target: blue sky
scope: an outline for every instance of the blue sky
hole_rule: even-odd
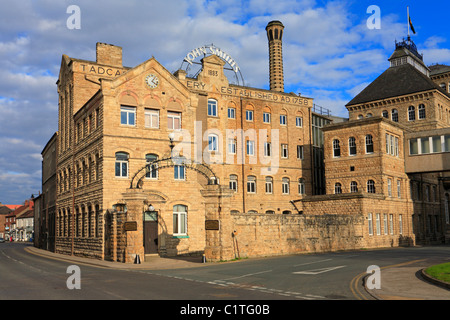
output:
[[[0,21],[0,202],[7,204],[18,204],[41,190],[41,152],[57,128],[58,111],[56,86],[62,54],[81,59],[95,60],[95,43],[102,42],[123,46],[123,65],[133,67],[154,56],[170,71],[176,71],[189,51],[200,46],[213,43],[230,54],[238,63],[247,85],[259,88],[268,88],[268,49],[264,27],[272,20],[281,20],[285,26],[283,49],[284,58],[285,90],[314,98],[316,104],[330,109],[334,115],[347,116],[344,105],[388,67],[387,60],[394,50],[394,43],[407,35],[407,6],[410,6],[411,19],[418,34],[412,36],[427,65],[437,63],[450,64],[450,40],[448,19],[450,6],[447,1],[363,1],[277,0],[220,0],[216,1],[188,0],[115,1],[111,0],[88,1],[84,0],[25,0],[13,1],[1,0]],[[81,26],[79,30],[67,28],[67,9],[71,4],[80,7]],[[366,11],[371,4],[381,9],[381,29],[369,30],[366,23],[370,16]]]

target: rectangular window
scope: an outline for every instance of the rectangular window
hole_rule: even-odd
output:
[[[236,154],[236,140],[234,139],[228,139],[228,153],[231,154]]]
[[[280,125],[286,125],[287,120],[286,119],[286,115],[280,115]]]
[[[418,153],[418,139],[412,139],[409,141],[410,149],[410,155],[417,155]]]
[[[281,158],[288,158],[288,145],[286,144],[282,144],[281,147]]]
[[[397,180],[397,197],[400,198],[401,198],[401,181],[399,180]]]
[[[217,101],[213,100],[208,100],[208,116],[212,116],[216,117],[217,115]]]
[[[126,125],[135,126],[136,110],[136,108],[134,107],[121,106],[121,123],[122,125]]]
[[[296,127],[302,127],[303,125],[303,121],[302,117],[296,117]]]
[[[218,136],[214,135],[209,135],[208,138],[208,150],[211,151],[218,151]]]
[[[399,234],[403,234],[403,227],[402,216],[400,213],[399,218]]]
[[[174,179],[177,180],[185,180],[185,167],[180,165],[175,165],[174,168]]]
[[[249,155],[253,156],[254,154],[254,141],[250,140],[247,140],[246,145],[247,155]]]
[[[392,180],[390,179],[388,179],[388,196],[391,197],[392,197]]]
[[[430,147],[429,138],[421,138],[421,154],[426,154],[430,153]]]
[[[442,147],[441,141],[441,137],[439,136],[434,136],[436,137],[432,137],[432,138],[433,153],[438,153],[442,152],[442,150],[441,145]]]
[[[228,108],[228,118],[230,119],[234,119],[236,118],[235,113],[236,115],[236,109],[234,108]]]
[[[372,213],[369,213],[368,216],[368,227],[369,235],[373,235],[373,222]]]
[[[273,192],[273,179],[270,177],[266,177],[265,188],[265,193],[268,194],[272,194]]]
[[[230,175],[229,188],[229,189],[235,191],[233,192],[237,192],[237,176],[235,175]]]
[[[246,120],[249,121],[253,121],[253,111],[251,110],[246,110]]]
[[[174,212],[173,215],[173,235],[186,235],[187,233],[187,216],[186,212]]]
[[[158,129],[159,127],[159,110],[149,109],[145,109],[145,127],[147,128],[151,128]]]
[[[297,149],[297,159],[299,160],[303,160],[304,158],[304,150],[303,146],[299,146],[298,144]]]
[[[381,226],[380,215],[378,212],[376,215],[376,231],[377,235],[380,235],[381,233]]]
[[[289,194],[289,179],[285,178],[283,178],[282,181],[282,194]]]
[[[267,112],[264,112],[263,115],[263,122],[266,123],[270,123],[271,121],[271,114]]]
[[[384,234],[387,235],[388,233],[388,225],[387,214],[384,214],[384,220],[383,218],[384,222],[383,220],[384,226]]]
[[[168,111],[168,129],[171,130],[180,130],[181,128],[181,113],[179,112],[174,112]]]
[[[264,156],[269,157],[271,156],[271,143],[269,142],[265,142],[264,145]]]
[[[389,214],[389,231],[392,236],[394,234],[393,229],[393,214]]]
[[[256,178],[254,176],[250,176],[248,177],[247,186],[247,193],[256,193]]]

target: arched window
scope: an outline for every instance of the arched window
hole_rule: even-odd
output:
[[[300,195],[304,195],[305,193],[305,180],[303,178],[299,178],[298,181],[298,192]]]
[[[248,176],[247,179],[247,193],[256,193],[256,177],[254,176]]]
[[[410,106],[408,109],[408,120],[411,121],[415,121],[416,118],[415,113],[415,108],[414,106]]]
[[[233,192],[237,192],[237,188],[238,176],[233,174],[228,178],[230,178],[229,185],[229,189],[235,191]]]
[[[373,139],[372,135],[367,135],[365,139],[366,145],[366,154],[369,154],[374,152]]]
[[[398,122],[398,111],[397,109],[393,109],[391,112],[391,120],[394,122]]]
[[[336,157],[340,157],[340,141],[336,139],[336,140],[333,141],[333,156]]]
[[[282,179],[282,194],[289,194],[290,190],[289,186],[290,180],[289,178],[285,177],[283,178]]]
[[[357,151],[356,146],[356,139],[354,137],[350,137],[349,140],[349,155],[356,155]]]
[[[382,117],[385,118],[389,119],[387,118],[389,118],[389,114],[387,110],[384,110],[382,113]]]
[[[217,109],[217,101],[213,99],[208,99],[208,116],[212,116],[217,117],[218,114]]]
[[[334,193],[337,194],[341,194],[342,192],[342,187],[341,183],[335,183],[335,188]]]
[[[273,178],[268,176],[268,177],[265,178],[265,193],[268,194],[272,194],[273,192]]]
[[[157,179],[158,177],[158,171],[157,169],[158,165],[156,164],[152,164],[151,167],[149,164],[153,162],[154,161],[158,160],[158,155],[154,154],[147,154],[146,157],[146,165],[149,165],[147,168],[146,166],[146,178],[153,179]]]
[[[350,191],[351,193],[355,193],[358,192],[358,186],[357,182],[353,181],[352,181],[350,185]]]
[[[115,164],[115,176],[118,177],[128,177],[128,161],[129,157],[128,153],[122,152],[117,152],[115,155],[116,159]]]
[[[368,180],[367,183],[367,192],[370,193],[376,193],[375,184],[376,183],[372,180]]]
[[[419,120],[427,118],[426,117],[425,105],[424,104],[420,104],[418,108],[419,116],[418,114]]]
[[[174,205],[173,208],[173,235],[177,236],[178,235],[187,235],[187,206],[183,205]]]

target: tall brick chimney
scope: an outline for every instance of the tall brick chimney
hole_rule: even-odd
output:
[[[122,47],[112,45],[103,43],[97,43],[96,46],[96,63],[114,67],[123,67],[122,62]]]
[[[269,45],[269,50],[270,84],[270,90],[281,92],[284,92],[284,79],[283,64],[282,45],[282,41],[284,26],[280,21],[272,21],[268,23],[266,28]]]

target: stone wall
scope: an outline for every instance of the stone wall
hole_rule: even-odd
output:
[[[284,255],[311,252],[322,252],[342,250],[357,249],[364,247],[363,234],[364,217],[360,215],[323,215],[317,216],[265,214],[232,214],[235,234],[233,242],[235,257],[250,257]]]

